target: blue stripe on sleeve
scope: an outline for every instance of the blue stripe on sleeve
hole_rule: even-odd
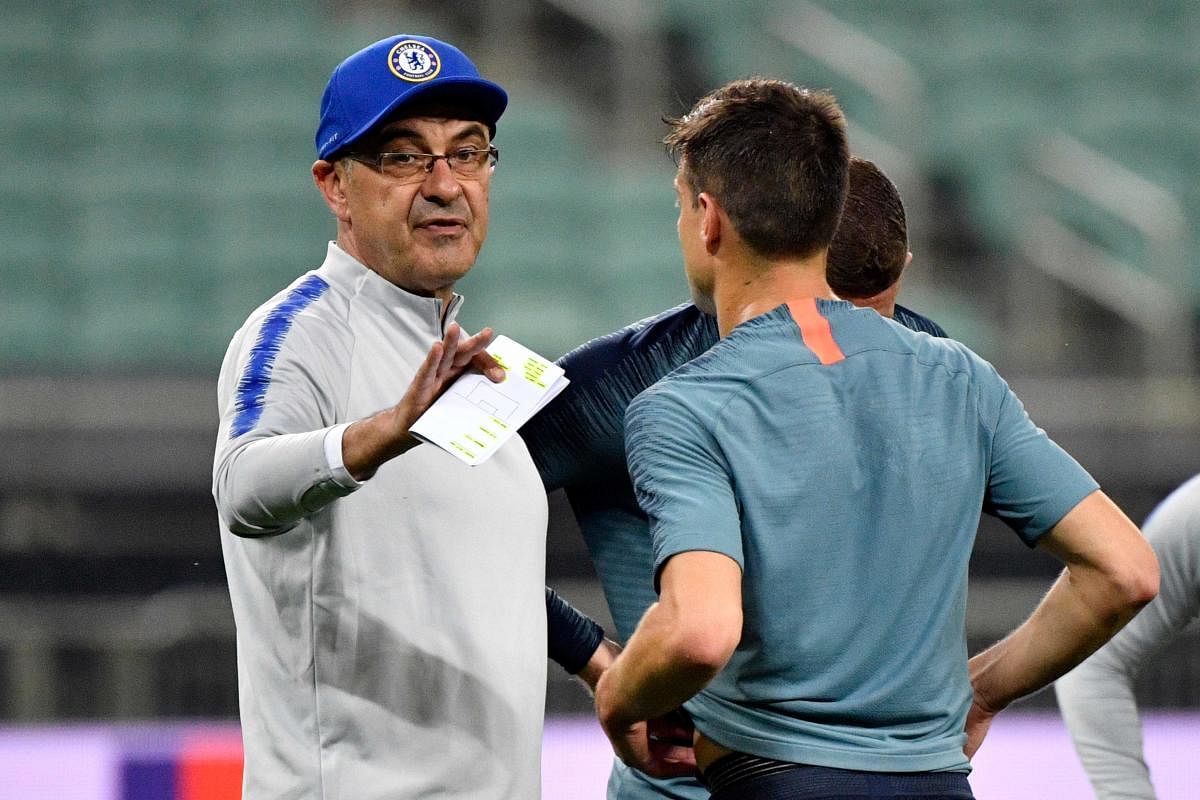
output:
[[[231,429],[230,439],[235,438],[253,429],[260,419],[274,364],[280,348],[296,316],[329,288],[325,280],[315,274],[310,276],[293,288],[279,304],[268,313],[261,326],[258,337],[237,386],[235,406],[236,412]]]

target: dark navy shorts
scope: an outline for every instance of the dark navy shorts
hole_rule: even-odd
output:
[[[740,753],[734,753],[718,759],[705,770],[703,780],[712,793],[712,800],[974,800],[966,774],[955,772],[933,772],[915,773],[871,772],[787,763]]]

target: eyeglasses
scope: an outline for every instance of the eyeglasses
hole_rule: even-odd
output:
[[[483,177],[489,168],[498,162],[500,152],[494,146],[485,149],[465,148],[442,155],[419,152],[385,152],[372,156],[351,153],[348,157],[371,166],[389,178],[405,182],[422,182],[427,174],[432,173],[438,160],[444,159],[456,177],[468,180],[477,180]]]

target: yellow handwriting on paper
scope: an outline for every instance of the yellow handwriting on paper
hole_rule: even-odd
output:
[[[542,379],[548,366],[548,362],[535,358],[531,357],[526,359],[523,369],[525,379],[536,386],[543,389],[547,387]]]
[[[458,441],[455,440],[450,442],[451,445],[472,460],[476,457],[475,453],[464,446]]]

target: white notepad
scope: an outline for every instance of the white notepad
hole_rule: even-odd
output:
[[[487,349],[508,373],[506,379],[498,385],[476,371],[465,374],[452,384],[412,426],[409,432],[422,440],[440,447],[471,466],[484,462],[512,437],[525,422],[566,387],[569,382],[561,367],[505,336],[498,336]]]

